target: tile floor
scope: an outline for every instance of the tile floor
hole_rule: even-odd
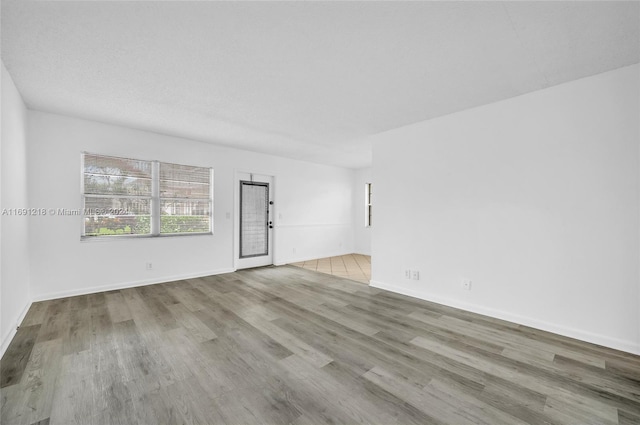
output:
[[[292,263],[292,265],[324,273],[342,277],[368,284],[371,277],[371,257],[366,255],[356,254],[350,254],[341,256],[324,258],[295,263]]]

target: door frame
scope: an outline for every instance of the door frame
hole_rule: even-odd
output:
[[[254,171],[248,171],[235,169],[233,182],[234,190],[234,196],[233,215],[234,219],[233,228],[233,267],[235,271],[241,268],[249,268],[255,266],[241,266],[242,260],[251,260],[251,258],[262,258],[260,257],[250,257],[243,259],[240,258],[240,182],[250,180],[253,175],[257,180],[261,177],[270,179],[269,190],[269,200],[275,202],[269,207],[270,220],[274,223],[269,235],[269,241],[270,256],[271,260],[269,265],[275,264],[276,236],[276,230],[275,219],[276,215],[275,210],[277,206],[276,197],[276,178],[275,174],[264,170]],[[259,267],[259,264],[254,267]],[[245,263],[250,261],[244,261]]]

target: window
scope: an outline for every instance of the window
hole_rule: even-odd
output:
[[[372,213],[372,205],[371,201],[372,195],[372,183],[366,183],[365,186],[365,227],[371,227]]]
[[[158,236],[163,235],[210,234],[212,230],[212,169],[153,161],[148,161],[84,153],[82,157],[83,238],[111,236]]]
[[[212,204],[210,194],[211,170],[206,168],[165,163],[159,163],[160,173],[160,234],[199,233],[207,233],[211,231],[210,221]]]

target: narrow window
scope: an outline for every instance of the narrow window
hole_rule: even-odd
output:
[[[206,234],[212,232],[212,169],[206,168],[84,153],[82,159],[83,238],[115,236],[156,236],[174,234]]]
[[[371,227],[372,219],[372,201],[371,203],[372,195],[372,183],[366,183],[365,186],[365,227]]]

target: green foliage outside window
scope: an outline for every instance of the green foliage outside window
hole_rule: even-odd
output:
[[[109,217],[85,218],[85,236],[91,236],[114,235],[141,235],[150,234],[150,216],[120,216],[118,217]],[[168,215],[163,215],[161,218],[161,234],[189,233],[201,233],[209,231],[209,216],[182,215],[178,216]]]

